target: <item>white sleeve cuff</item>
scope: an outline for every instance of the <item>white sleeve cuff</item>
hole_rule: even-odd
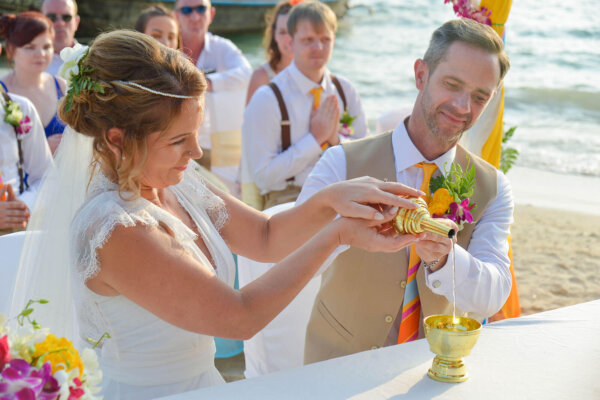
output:
[[[453,263],[453,254],[456,259],[455,262],[455,280],[457,287],[459,282],[463,282],[467,277],[470,261],[470,257],[467,251],[458,245],[454,245],[454,250],[448,254],[447,261],[443,266],[434,272],[429,273],[425,271],[426,284],[435,294],[442,295],[450,299],[452,298],[453,294],[452,281],[453,283],[453,273],[452,269]]]
[[[303,136],[300,140],[293,145],[301,155],[313,158],[317,157],[321,154],[322,150],[321,146],[316,140],[314,136],[309,132]]]

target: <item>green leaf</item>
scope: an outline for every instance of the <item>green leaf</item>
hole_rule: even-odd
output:
[[[506,143],[507,142],[511,139],[514,134],[515,130],[516,130],[517,126],[513,126],[503,133],[502,142],[502,143]]]
[[[27,316],[31,314],[34,310],[33,308],[26,308],[28,309],[24,309],[21,313],[22,316]]]

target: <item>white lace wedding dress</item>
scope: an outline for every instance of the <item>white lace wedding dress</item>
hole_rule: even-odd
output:
[[[74,297],[77,309],[79,328],[82,338],[98,338],[107,331],[112,337],[103,341],[99,354],[103,375],[104,399],[149,399],[187,391],[224,382],[214,365],[215,346],[213,337],[189,332],[167,323],[123,296],[107,297],[96,294],[86,287],[85,282],[96,274],[102,267],[98,262],[96,250],[102,247],[117,225],[132,226],[138,223],[153,226],[164,223],[173,233],[175,240],[200,262],[209,265],[209,261],[195,243],[196,234],[177,218],[143,198],[133,201],[125,201],[119,197],[116,185],[108,180],[104,175],[96,173],[89,187],[87,199],[74,218],[71,233],[71,258],[74,271]],[[196,224],[197,229],[210,252],[216,266],[215,275],[232,287],[235,276],[235,264],[230,251],[218,231],[228,219],[224,202],[207,188],[191,162],[181,183],[170,188]]]

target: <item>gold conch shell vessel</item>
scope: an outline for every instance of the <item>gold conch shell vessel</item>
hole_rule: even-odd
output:
[[[430,215],[426,202],[421,198],[410,198],[409,200],[417,204],[419,208],[413,209],[400,208],[396,216],[393,221],[393,228],[400,234],[417,234],[427,231],[446,237],[451,238],[455,237],[456,231],[448,226],[439,222]]]

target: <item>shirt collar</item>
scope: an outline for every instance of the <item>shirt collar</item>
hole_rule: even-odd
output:
[[[449,170],[450,166],[454,160],[456,152],[456,146],[455,146],[434,160],[427,160],[416,147],[410,138],[406,129],[405,121],[402,121],[394,130],[392,134],[392,143],[396,167],[398,172],[402,171],[420,162],[435,163],[437,167],[440,171],[444,171]]]
[[[317,84],[303,74],[297,67],[293,61],[288,67],[290,76],[302,93],[307,94],[314,88],[321,86],[324,92],[328,91],[332,84],[329,71],[326,70],[323,78],[320,85]]]
[[[212,33],[208,32],[205,34],[204,41],[204,46],[201,53],[208,52],[206,53],[210,52],[211,34]]]

